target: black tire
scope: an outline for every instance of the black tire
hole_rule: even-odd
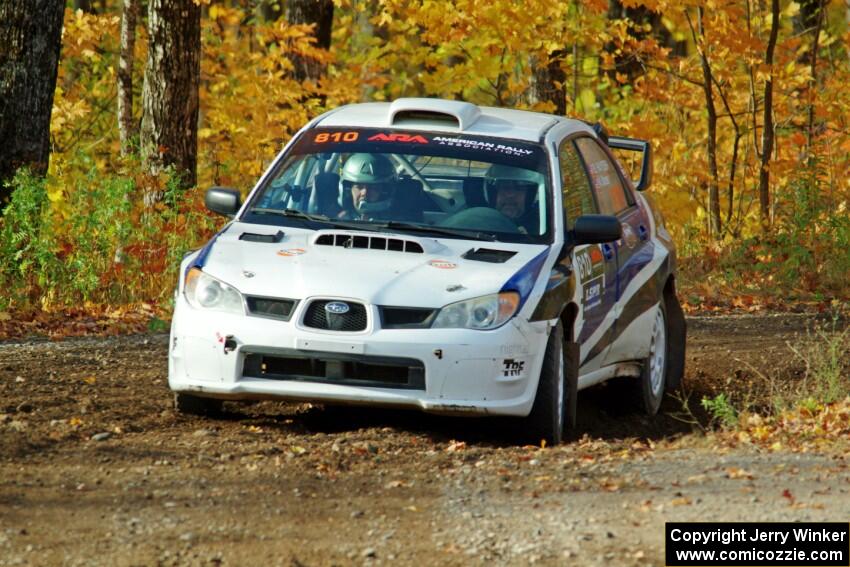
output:
[[[687,327],[683,311],[672,287],[665,292],[663,301],[666,309],[668,336],[669,347],[668,352],[668,364],[666,380],[666,388],[668,392],[678,389],[683,381],[685,365],[685,358]]]
[[[178,413],[187,415],[208,416],[215,416],[221,414],[223,404],[223,400],[208,398],[204,398],[180,392],[174,394],[174,408]]]
[[[578,367],[578,344],[572,342],[564,343],[562,326],[559,322],[552,330],[548,340],[532,410],[526,419],[526,437],[530,443],[537,444],[544,440],[551,445],[561,444],[567,438],[569,431],[575,428]]]
[[[637,390],[635,397],[641,410],[648,415],[652,416],[658,413],[664,394],[669,370],[670,348],[668,319],[665,302],[661,300],[653,324],[649,355],[644,359],[643,368],[639,379],[633,382]]]

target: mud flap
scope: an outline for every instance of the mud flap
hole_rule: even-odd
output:
[[[578,380],[579,372],[580,350],[579,344],[576,342],[565,341],[564,346],[565,368],[564,367],[565,379],[565,391],[566,397],[564,411],[564,427],[566,431],[572,431],[576,429]]]
[[[674,293],[666,293],[664,298],[667,315],[669,348],[668,353],[668,365],[665,388],[669,392],[674,391],[680,387],[684,374],[687,327],[683,311],[677,298]]]

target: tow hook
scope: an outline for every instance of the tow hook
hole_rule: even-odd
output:
[[[224,343],[224,353],[225,355],[235,350],[238,346],[236,341],[232,335],[226,335]]]

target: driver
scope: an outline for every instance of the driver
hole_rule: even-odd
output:
[[[394,192],[394,187],[397,180],[395,169],[389,159],[380,154],[357,153],[350,156],[344,164],[341,175],[341,181],[345,199],[350,192],[351,200],[351,208],[347,208],[340,213],[339,218],[349,218],[361,220],[380,219],[390,218]]]
[[[487,174],[488,201],[494,208],[516,223],[521,232],[528,234],[538,234],[539,218],[534,202],[537,195],[539,183],[539,173],[530,170],[497,164],[490,167]]]

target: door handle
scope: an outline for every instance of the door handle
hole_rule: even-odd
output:
[[[645,226],[641,224],[641,225],[638,226],[638,232],[640,240],[644,240],[643,241],[647,240],[648,236],[648,231]]]
[[[608,245],[607,243],[602,245],[602,251],[605,259],[608,260],[612,260],[614,256],[614,251],[613,247],[609,244]]]

